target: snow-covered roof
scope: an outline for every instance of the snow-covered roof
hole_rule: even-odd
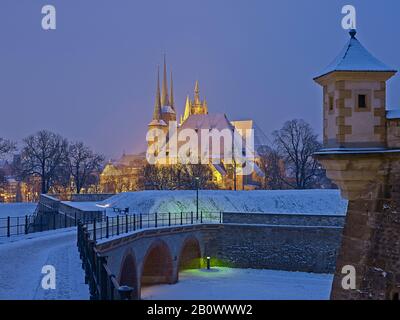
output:
[[[167,126],[166,122],[163,120],[157,120],[153,119],[149,124],[149,126]]]
[[[373,56],[359,41],[355,36],[357,31],[353,30],[349,32],[351,37],[339,54],[315,79],[323,76],[335,71],[352,71],[375,72],[397,72],[396,70],[388,66]]]
[[[185,129],[216,129],[221,130],[226,128],[233,129],[234,127],[226,117],[224,114],[197,114],[193,115],[190,115],[188,119],[184,122],[180,128],[180,130]]]
[[[163,106],[161,109],[162,113],[170,113],[174,114],[175,112],[171,106]]]
[[[347,154],[373,154],[394,153],[400,153],[400,149],[395,149],[381,148],[377,147],[379,148],[330,148],[322,149],[314,154],[322,156],[326,155]]]
[[[386,116],[387,119],[400,119],[400,109],[395,109],[391,110],[388,110]]]

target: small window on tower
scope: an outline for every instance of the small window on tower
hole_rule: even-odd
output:
[[[362,94],[360,95],[358,95],[358,108],[367,108],[366,99],[366,95]]]
[[[331,95],[329,98],[329,111],[333,111],[334,109],[334,99]]]

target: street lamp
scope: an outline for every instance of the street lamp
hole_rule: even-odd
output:
[[[211,259],[209,256],[206,258],[207,266],[207,270],[210,270],[211,268],[210,258]]]
[[[196,221],[198,220],[199,216],[199,177],[195,177],[196,185]]]

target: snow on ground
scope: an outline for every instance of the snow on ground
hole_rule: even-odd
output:
[[[102,211],[105,209],[99,206],[98,206],[96,202],[78,202],[66,201],[62,201],[62,203],[67,205],[78,209],[84,211]]]
[[[84,273],[81,267],[81,262],[76,245],[76,228],[70,228],[10,238],[2,238],[0,244],[0,299],[4,300],[13,299],[24,300],[29,299],[68,299],[89,299],[89,291],[88,286],[84,284]],[[41,273],[43,265],[51,265],[55,267],[56,271],[56,290],[44,290],[41,286],[41,282],[44,275]]]
[[[11,229],[11,233],[15,233],[18,231],[22,234],[24,231],[25,215],[31,215],[34,213],[38,203],[9,203],[5,204],[0,202],[0,238],[7,235],[7,217],[10,216],[10,224],[12,225]],[[15,226],[19,225],[19,227]]]
[[[347,210],[347,201],[341,198],[339,190],[282,190],[242,191],[227,191],[199,190],[199,210],[207,212],[217,212],[221,211],[230,212],[253,212],[303,214],[332,214],[345,215]],[[123,209],[129,207],[131,213],[166,212],[185,212],[196,211],[196,191],[147,191],[120,193],[99,203],[98,204],[107,208],[107,215],[111,215],[115,214],[111,208],[119,208]]]
[[[0,203],[0,218],[6,218],[7,216],[14,217],[29,215],[33,214],[37,206],[37,203]]]
[[[333,275],[327,274],[317,274],[298,272],[277,271],[271,270],[237,269],[218,267],[208,271],[204,269],[200,270],[188,270],[180,273],[180,278],[178,283],[173,285],[159,285],[142,288],[142,299],[153,300],[328,300],[330,294]]]

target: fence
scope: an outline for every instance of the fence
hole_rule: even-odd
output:
[[[0,218],[0,237],[8,237],[32,233],[73,227],[76,226],[80,219],[75,215],[69,215],[57,212],[47,212],[44,214],[39,214],[20,216],[15,217],[9,216]],[[92,225],[95,218],[89,217],[83,221]]]
[[[24,215],[26,216],[10,217],[11,216],[0,218],[0,237],[10,237],[14,235],[28,234],[29,232],[29,226],[33,223],[34,219],[34,215]]]
[[[133,291],[133,289],[125,286],[120,286],[115,276],[110,271],[107,265],[107,257],[101,256],[96,249],[96,240],[143,229],[172,226],[200,224],[221,223],[223,219],[222,212],[208,212],[206,213],[201,211],[197,214],[193,212],[167,213],[156,213],[120,215],[113,217],[105,217],[99,220],[95,219],[92,223],[88,224],[78,221],[78,227],[77,244],[82,262],[82,267],[85,272],[85,283],[89,285],[90,293],[92,299],[108,300],[119,299],[126,300],[134,298],[138,299],[138,293]]]
[[[158,213],[134,214],[118,215],[114,217],[106,216],[100,219],[94,219],[92,223],[85,225],[89,234],[90,239],[94,241],[119,235],[125,233],[148,228],[152,228],[172,226],[196,224],[209,223],[222,223],[222,212],[205,212],[201,211],[198,213],[194,212],[164,213]]]

